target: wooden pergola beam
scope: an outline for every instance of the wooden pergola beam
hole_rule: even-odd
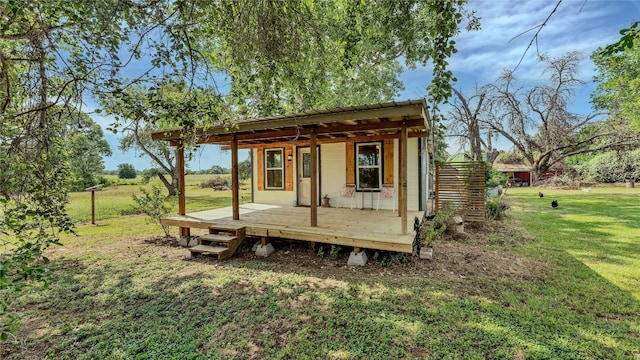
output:
[[[233,135],[231,143],[232,177],[232,202],[233,216],[233,220],[239,220],[239,185],[238,162],[238,140],[236,135]]]
[[[310,135],[310,168],[311,166],[310,173],[311,178],[310,181],[310,209],[310,214],[311,218],[310,223],[311,227],[317,227],[317,212],[318,198],[317,187],[318,183],[317,164],[318,166],[316,135],[313,130]]]
[[[345,143],[364,142],[397,139],[401,138],[399,132],[398,134],[386,135],[360,136],[327,138],[316,138],[317,145],[337,143]],[[302,140],[292,141],[284,141],[261,143],[257,143],[259,142],[239,144],[239,149],[251,149],[268,148],[290,146],[309,146],[310,141],[307,138]],[[408,138],[426,137],[428,133],[409,133]],[[223,150],[230,150],[230,148],[223,146]]]
[[[185,166],[184,149],[184,145],[180,144],[176,149],[176,164],[178,172],[178,203],[179,207],[178,211],[179,215],[186,215],[186,208],[185,185]],[[190,228],[180,227],[180,233],[181,237],[190,236]]]
[[[408,208],[407,203],[407,156],[408,156],[407,145],[408,140],[406,123],[403,122],[400,141],[399,142],[400,150],[399,154],[400,162],[399,170],[400,172],[399,177],[400,183],[399,189],[400,195],[399,193],[400,202],[399,211],[401,218],[401,230],[403,235],[407,234],[407,212]]]
[[[316,136],[338,136],[361,132],[376,131],[383,132],[393,130],[400,131],[401,127],[401,122],[397,121],[385,121],[356,125],[344,125],[328,126],[315,129]],[[245,143],[253,140],[266,141],[283,141],[280,139],[287,138],[301,137],[308,138],[312,130],[309,128],[304,128],[290,125],[289,127],[281,129],[256,132],[242,133],[233,130],[229,130],[238,136],[238,140],[241,146]],[[231,141],[232,133],[226,132],[226,133],[214,135],[202,135],[198,143],[201,144],[214,144],[227,143]],[[412,119],[408,121],[408,127],[420,130],[424,128],[422,119]]]
[[[299,126],[312,125],[316,125],[322,123],[336,123],[340,122],[351,123],[357,126],[357,120],[367,119],[418,118],[422,119],[423,114],[424,102],[420,101],[418,102],[409,102],[393,105],[395,106],[355,107],[344,109],[339,109],[326,112],[293,114],[286,116],[279,116],[253,119],[239,122],[235,124],[235,128],[232,131],[236,133],[290,127],[292,123]],[[151,133],[153,140],[166,140],[174,138],[180,138],[183,134],[183,129],[175,129]],[[228,126],[217,126],[205,129],[201,128],[194,130],[196,135],[219,134],[228,133],[230,130]]]

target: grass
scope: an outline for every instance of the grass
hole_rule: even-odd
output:
[[[154,180],[147,184],[141,184],[141,177],[134,179],[119,179],[114,175],[104,176],[114,183],[95,192],[95,206],[96,220],[110,219],[128,215],[135,214],[135,203],[132,198],[132,194],[140,194],[140,188],[148,188],[154,185],[164,187],[159,180]],[[187,211],[191,212],[222,207],[231,206],[230,191],[214,191],[208,188],[200,188],[199,184],[207,179],[219,175],[186,175],[185,180],[185,188]],[[91,222],[91,192],[77,192],[70,194],[70,203],[68,210],[73,223]],[[241,203],[250,201],[250,182],[241,188],[249,190],[241,190]],[[178,207],[177,198],[170,198],[175,214]],[[229,175],[220,175],[224,178]]]
[[[506,233],[509,241],[498,239],[487,246],[490,252],[514,258],[513,268],[536,262],[542,270],[523,276],[508,272],[496,275],[480,273],[463,277],[448,268],[436,277],[427,269],[417,277],[404,270],[415,269],[398,265],[386,271],[372,263],[364,269],[300,266],[264,259],[245,257],[219,262],[214,260],[184,261],[184,249],[149,244],[140,240],[155,230],[138,216],[107,218],[95,226],[81,225],[78,237],[64,239],[65,247],[53,250],[52,270],[56,276],[49,291],[33,289],[18,300],[26,314],[20,342],[8,343],[4,354],[7,359],[167,359],[236,359],[258,358],[281,359],[382,359],[417,358],[440,359],[639,359],[640,353],[639,232],[640,209],[639,190],[594,188],[588,195],[580,191],[547,190],[543,199],[537,198],[537,189],[510,189],[508,195],[512,208],[510,222],[521,230]],[[549,204],[552,198],[559,200],[559,209],[552,209]]]

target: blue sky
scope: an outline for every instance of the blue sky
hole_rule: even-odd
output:
[[[469,0],[467,9],[476,11],[476,15],[481,18],[482,30],[470,33],[462,32],[456,39],[458,51],[450,60],[450,66],[458,80],[455,86],[465,94],[472,93],[475,87],[494,81],[505,68],[513,69],[520,60],[535,31],[522,33],[542,23],[556,6],[557,0]],[[577,96],[571,107],[572,111],[583,114],[590,113],[589,93],[596,87],[591,80],[594,74],[594,67],[589,57],[595,49],[618,40],[620,36],[619,31],[640,19],[640,1],[624,0],[564,0],[539,34],[538,41],[529,50],[515,74],[521,80],[532,84],[540,79],[543,66],[537,59],[538,53],[557,58],[570,51],[581,51],[585,56],[582,62],[580,76],[587,84],[577,92]],[[426,93],[425,89],[431,78],[431,68],[427,67],[404,71],[401,78],[405,84],[405,89],[396,100],[416,99],[424,97]],[[230,167],[230,153],[211,146],[206,146],[198,152],[190,163],[190,168],[195,170],[209,168],[214,165]],[[118,136],[105,132],[105,137],[112,145],[114,156],[105,159],[106,169],[115,169],[119,163],[132,163],[139,170],[149,167],[149,162],[132,152],[124,153],[117,149]],[[507,151],[511,147],[506,143],[500,141],[497,145]],[[448,151],[455,152],[460,148],[452,143]],[[101,125],[109,124],[107,119],[97,119]],[[247,157],[245,153],[240,155],[241,160]]]

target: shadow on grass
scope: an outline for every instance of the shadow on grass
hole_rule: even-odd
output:
[[[559,251],[567,252],[572,257],[584,264],[600,269],[602,275],[615,282],[617,278],[625,277],[625,289],[636,292],[636,297],[640,296],[637,291],[640,287],[640,231],[640,203],[636,194],[632,193],[620,195],[612,194],[585,194],[557,191],[555,198],[559,199],[560,206],[556,209],[547,208],[546,203],[528,199],[532,194],[519,194],[511,199],[516,206],[531,211],[518,216],[528,229],[532,235],[544,239],[545,246],[549,246]]]
[[[335,272],[316,269],[302,275],[298,268],[284,264],[271,264],[260,261],[193,262],[133,253],[124,261],[57,260],[52,263],[57,277],[48,293],[25,295],[27,317],[47,326],[32,332],[24,347],[13,344],[6,356],[11,359],[36,358],[137,358],[157,359],[302,358],[356,358],[379,359],[418,357],[431,358],[628,358],[638,353],[637,336],[637,301],[576,261],[566,257],[567,267],[541,281],[532,282],[478,277],[466,280],[412,278],[390,279],[345,270],[345,278],[334,278]],[[580,271],[569,271],[574,267],[583,267]],[[586,300],[590,305],[580,306]]]

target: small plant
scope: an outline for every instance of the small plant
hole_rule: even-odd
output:
[[[154,222],[156,221],[161,225],[166,237],[170,237],[169,226],[161,224],[160,220],[168,214],[171,209],[167,201],[167,198],[162,194],[162,190],[158,185],[153,185],[150,192],[143,188],[140,188],[142,195],[137,197],[134,193],[132,196],[137,205],[137,209],[149,217],[148,222]]]
[[[455,210],[451,205],[446,205],[438,210],[432,222],[427,227],[423,227],[422,231],[423,235],[421,243],[421,247],[432,247],[434,243],[438,240],[447,229],[449,223],[455,214]]]
[[[494,220],[503,220],[506,215],[506,209],[508,209],[508,205],[505,204],[498,201],[493,201],[495,200],[488,199],[485,205],[486,215],[487,219]]]
[[[339,252],[342,248],[339,246],[331,245],[329,256],[332,259],[337,259]]]
[[[397,253],[385,251],[375,251],[373,255],[372,260],[378,263],[382,267],[384,268],[399,264],[405,264],[409,263],[409,259],[407,255],[402,253]]]
[[[319,246],[317,251],[317,255],[320,257],[324,257],[324,250],[323,246]]]

